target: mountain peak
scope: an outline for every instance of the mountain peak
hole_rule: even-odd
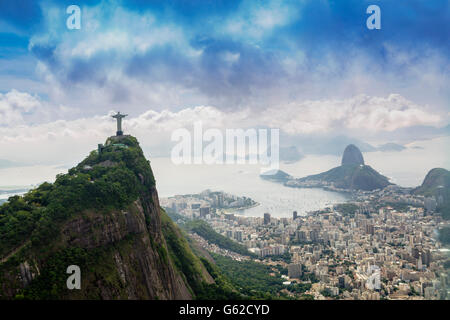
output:
[[[341,165],[364,165],[364,161],[363,156],[359,148],[352,144],[350,144],[345,148],[344,153],[342,159]]]
[[[182,233],[160,206],[153,173],[149,162],[145,157],[137,139],[129,135],[111,136],[80,163],[65,174],[58,175],[54,183],[45,183],[21,196],[11,197],[8,202],[0,206],[0,233],[2,237],[0,248],[0,299],[12,299],[18,294],[24,299],[189,299],[206,294],[204,284],[215,284],[214,280],[198,256],[194,254]],[[82,290],[67,290],[66,270],[69,265],[77,265],[81,271]],[[39,251],[39,259],[35,258]]]

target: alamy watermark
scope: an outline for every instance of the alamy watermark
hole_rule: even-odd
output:
[[[77,29],[76,30],[82,29],[81,28],[81,10],[79,6],[77,5],[71,5],[66,8],[66,13],[70,15],[69,16],[66,21],[66,25],[69,30]]]
[[[79,266],[75,265],[69,265],[66,271],[67,274],[72,274],[67,278],[66,285],[69,290],[77,289],[81,289],[81,271]]]
[[[81,29],[81,10],[79,6],[72,4],[66,8],[66,14],[70,14],[66,21],[66,25],[69,30],[77,30]],[[381,28],[381,8],[377,5],[369,5],[366,10],[366,14],[370,14],[366,21],[366,25],[369,30],[375,30],[373,29],[380,30]]]
[[[366,10],[367,15],[368,14],[372,14],[367,18],[366,23],[366,25],[369,30],[375,30],[373,29],[380,30],[381,28],[381,10],[379,6],[375,5],[370,5]]]
[[[193,126],[193,133],[185,128],[176,129],[171,136],[171,140],[178,143],[172,148],[171,155],[171,159],[174,164],[258,164],[262,165],[261,172],[276,172],[279,168],[279,129],[226,129],[224,132],[216,128],[209,128],[203,131],[203,125],[201,121],[196,121]]]

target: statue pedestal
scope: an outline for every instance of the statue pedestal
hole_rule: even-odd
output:
[[[117,131],[116,134],[118,136],[122,136],[123,135],[123,131]]]

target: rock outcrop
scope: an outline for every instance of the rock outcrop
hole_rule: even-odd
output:
[[[342,159],[341,164],[342,166],[347,165],[364,165],[364,161],[363,156],[360,150],[355,145],[351,144],[345,148]]]

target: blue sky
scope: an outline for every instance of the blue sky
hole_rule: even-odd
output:
[[[209,112],[195,107],[206,106],[233,119],[241,126],[279,126],[288,135],[316,134],[321,135],[333,134],[360,135],[369,140],[387,136],[396,139],[395,132],[421,127],[442,128],[449,124],[450,80],[450,37],[449,30],[450,6],[447,0],[422,1],[416,0],[357,0],[339,1],[311,0],[282,0],[112,1],[50,1],[0,0],[0,120],[1,133],[17,137],[16,130],[21,125],[34,130],[42,124],[42,135],[48,138],[49,126],[58,121],[65,121],[67,130],[79,119],[100,117],[113,110],[126,110],[132,117],[164,121],[177,118],[189,111],[194,119]],[[81,30],[67,30],[66,25],[66,7],[72,3],[81,7]],[[381,30],[367,30],[366,25],[366,7],[376,3],[381,9]]]
[[[324,1],[320,0],[270,1],[222,1],[212,0],[190,1],[80,1],[76,2],[82,9],[83,29],[75,31],[65,30],[65,8],[74,1],[20,1],[0,2],[0,56],[2,60],[2,76],[40,81],[30,64],[41,62],[61,85],[103,85],[108,73],[116,64],[127,77],[144,81],[173,82],[199,92],[207,102],[214,103],[226,108],[238,107],[249,103],[250,94],[287,81],[296,83],[294,92],[284,93],[313,98],[324,95],[323,90],[340,91],[325,83],[351,77],[352,72],[370,73],[376,81],[386,75],[392,78],[388,86],[400,89],[421,81],[418,74],[411,73],[410,66],[422,64],[425,69],[430,59],[440,59],[438,63],[445,63],[436,73],[440,76],[448,77],[449,40],[449,1],[376,1]],[[136,51],[137,42],[127,47],[114,46],[104,49],[99,48],[89,56],[58,52],[61,48],[72,49],[84,41],[97,41],[93,34],[113,36],[115,32],[130,35],[141,33],[146,40],[157,35],[151,31],[167,32],[169,40],[158,39],[144,49]],[[369,4],[378,4],[382,10],[382,29],[375,31],[367,30],[365,10]],[[129,19],[146,18],[152,21],[129,24]],[[436,100],[448,100],[446,93],[436,92]],[[292,61],[292,70],[286,70],[285,61]],[[231,65],[229,59],[239,55],[239,60]],[[48,90],[33,88],[45,96]],[[9,91],[7,84],[2,84],[1,91]],[[96,26],[89,28],[87,24],[96,22]],[[120,88],[126,95],[129,90]],[[377,86],[372,91],[383,90]],[[24,85],[23,90],[31,89]],[[166,107],[175,107],[175,103]],[[363,88],[364,93],[370,89]]]

